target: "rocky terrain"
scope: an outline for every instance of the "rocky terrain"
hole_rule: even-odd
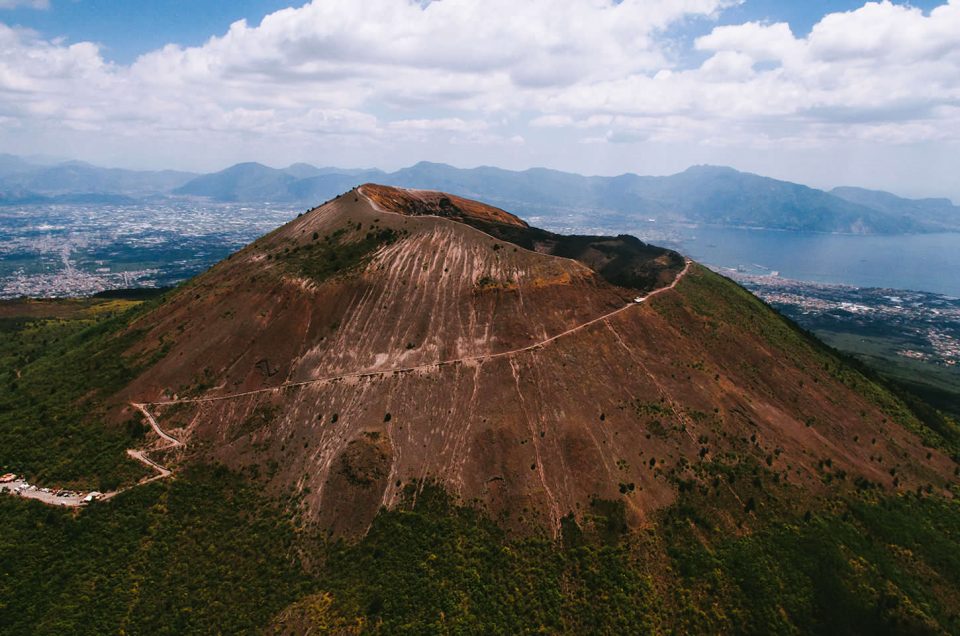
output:
[[[534,229],[505,211],[437,193],[423,193],[367,185],[344,194],[257,241],[184,286],[133,326],[146,330],[128,356],[162,348],[164,356],[117,394],[117,402],[146,403],[163,427],[189,442],[190,453],[253,475],[272,492],[300,494],[302,512],[336,535],[362,535],[382,506],[395,506],[407,486],[435,481],[463,502],[474,502],[508,527],[556,532],[564,516],[581,517],[594,500],[624,501],[630,526],[638,526],[676,499],[678,483],[708,481],[703,465],[759,462],[785,481],[813,493],[826,487],[825,475],[901,489],[929,487],[946,493],[954,466],[947,454],[922,446],[922,427],[912,416],[736,285],[672,253],[626,237],[569,239]],[[677,284],[644,300],[645,294]]]

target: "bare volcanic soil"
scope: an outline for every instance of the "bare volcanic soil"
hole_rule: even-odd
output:
[[[132,353],[162,347],[166,355],[122,391],[117,400],[148,404],[160,425],[188,442],[184,453],[244,470],[272,492],[300,495],[304,514],[339,536],[363,533],[381,507],[397,504],[405,487],[435,480],[463,502],[480,506],[509,528],[556,530],[565,515],[583,516],[595,499],[623,500],[630,525],[642,525],[654,511],[670,504],[683,484],[715,480],[717,467],[756,465],[803,493],[867,483],[890,489],[932,488],[943,492],[954,475],[951,458],[922,444],[922,425],[894,398],[848,367],[735,284],[675,254],[628,237],[563,237],[530,227],[508,212],[452,196],[367,185],[334,199],[248,246],[181,288],[133,327],[149,329]],[[633,300],[675,282],[639,304]]]

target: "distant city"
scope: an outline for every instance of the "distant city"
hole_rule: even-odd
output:
[[[738,281],[766,302],[833,344],[845,344],[844,349],[866,352],[870,343],[875,347],[875,352],[930,363],[960,371],[960,299],[924,292],[821,284],[783,279],[777,276],[756,276],[724,268],[716,269]],[[847,340],[838,339],[837,334],[846,334]],[[856,343],[847,342],[851,338],[856,339]]]
[[[196,274],[256,238],[295,217],[298,211],[288,205],[261,204],[254,207],[238,204],[167,200],[162,202],[131,205],[110,205],[48,204],[0,207],[0,298],[82,296],[116,288],[169,286]]]

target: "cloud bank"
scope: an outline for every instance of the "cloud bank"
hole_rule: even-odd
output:
[[[128,66],[109,63],[97,43],[50,40],[0,23],[0,126],[8,143],[61,136],[131,152],[135,142],[148,146],[262,148],[345,147],[377,164],[376,150],[412,144],[424,149],[454,143],[483,149],[542,144],[546,155],[555,152],[549,138],[586,146],[672,144],[717,148],[808,150],[846,144],[956,144],[960,129],[960,0],[951,0],[929,12],[890,2],[871,2],[851,12],[826,14],[805,37],[797,37],[786,23],[748,23],[718,27],[713,21],[732,3],[724,0],[511,0],[415,2],[408,0],[317,0],[309,4],[272,13],[255,26],[242,21],[197,47],[168,46],[145,54]]]

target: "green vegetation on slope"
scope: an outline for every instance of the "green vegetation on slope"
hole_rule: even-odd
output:
[[[940,366],[931,362],[911,359],[898,354],[899,349],[907,348],[897,334],[886,336],[857,334],[852,331],[844,332],[814,328],[813,333],[824,342],[841,352],[854,364],[860,364],[900,394],[909,394],[942,411],[956,421],[960,418],[960,372],[955,368]],[[909,402],[909,397],[903,396]]]
[[[792,510],[790,492],[737,479],[738,496],[755,492],[756,510],[731,506],[725,489],[685,489],[677,503],[657,516],[649,529],[625,533],[622,502],[596,502],[581,525],[565,519],[560,539],[511,537],[474,509],[455,505],[440,491],[429,486],[395,511],[382,511],[363,540],[323,545],[296,531],[283,513],[235,474],[218,468],[194,466],[171,480],[139,488],[77,514],[13,498],[0,498],[0,632],[12,634],[187,633],[255,633],[270,624],[270,632],[359,633],[838,633],[863,634],[956,632],[960,627],[960,505],[934,497],[858,495],[822,503],[813,511]],[[308,575],[296,555],[305,551],[317,568]]]
[[[957,546],[960,542],[960,505],[955,501],[909,495],[885,496],[869,491],[825,502],[803,512],[789,509],[789,491],[776,492],[766,486],[766,494],[747,499],[758,507],[743,523],[750,531],[732,533],[728,523],[731,506],[708,501],[713,495],[701,489],[690,491],[662,515],[657,531],[670,558],[671,571],[679,578],[670,584],[674,599],[686,605],[677,623],[694,632],[863,634],[955,632],[960,626]]]
[[[398,236],[396,232],[390,229],[377,229],[372,228],[358,240],[349,240],[348,230],[341,229],[323,237],[314,234],[311,242],[285,249],[274,256],[279,260],[293,273],[310,278],[319,283],[324,281],[340,273],[354,270],[369,261],[375,251],[382,246],[391,244],[397,240]]]
[[[124,386],[138,372],[164,352],[132,360],[123,354],[136,341],[139,334],[135,329],[118,336],[144,308],[128,301],[106,301],[92,304],[87,310],[75,312],[67,318],[0,318],[0,470],[14,472],[48,485],[81,485],[109,491],[121,483],[134,481],[146,473],[144,467],[128,458],[124,450],[141,443],[147,428],[138,420],[131,420],[123,428],[105,425],[103,399]]]
[[[272,625],[274,633],[293,633],[321,625],[348,633],[580,633],[837,633],[860,634],[957,632],[960,594],[960,505],[935,498],[862,496],[836,501],[820,512],[733,513],[752,529],[730,530],[730,510],[693,491],[657,518],[655,527],[636,534],[619,535],[622,504],[610,502],[596,507],[582,529],[567,519],[560,542],[544,538],[512,539],[471,509],[451,505],[441,493],[426,491],[408,508],[381,513],[366,537],[357,543],[332,545],[318,583],[323,592],[305,598],[278,616]]]
[[[725,329],[747,330],[761,337],[799,368],[806,369],[814,362],[834,378],[870,400],[902,426],[916,433],[926,445],[942,449],[960,462],[960,427],[955,421],[881,379],[864,367],[862,363],[831,348],[789,319],[772,309],[751,293],[735,283],[698,265],[695,275],[685,277],[681,284],[686,301],[711,322],[714,330],[701,336],[719,342]],[[676,301],[661,296],[653,306],[666,316],[675,309]]]
[[[451,505],[442,492],[428,487],[410,508],[380,513],[368,535],[355,546],[343,543],[332,546],[319,584],[335,597],[342,616],[357,617],[373,631],[384,633],[473,633],[572,632],[623,633],[650,630],[656,618],[655,596],[650,578],[637,563],[626,544],[585,544],[565,549],[546,538],[511,541],[499,527],[472,509]]]
[[[107,502],[95,504],[78,515],[14,497],[0,497],[0,634],[128,634],[249,633],[298,597],[312,590],[295,556],[293,528],[283,515],[231,472],[208,467],[196,467],[180,473],[175,479],[138,487]]]

